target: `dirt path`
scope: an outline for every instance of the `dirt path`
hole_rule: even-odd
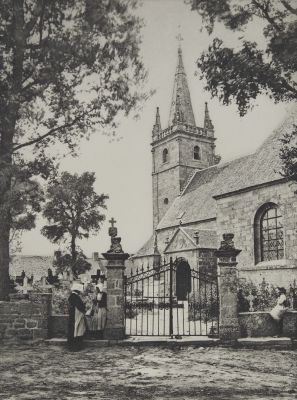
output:
[[[30,347],[1,348],[0,359],[0,400],[37,400],[50,399],[54,400],[83,399],[149,400],[162,399],[175,400],[198,399],[230,400],[235,399],[297,399],[297,353],[293,351],[259,350],[239,350],[220,348],[195,348],[187,347],[172,349],[153,347],[110,347],[98,349],[90,348],[78,353],[69,353],[65,348],[41,346]]]

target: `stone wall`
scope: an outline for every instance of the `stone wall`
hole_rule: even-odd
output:
[[[27,299],[19,296],[12,296],[11,301],[4,301],[0,302],[0,341],[18,342],[21,341],[34,341],[48,338],[48,327],[49,316],[51,313],[51,294],[47,293],[35,293],[29,295]]]
[[[246,312],[242,313],[239,313],[239,319],[240,333],[241,337],[269,337],[277,335],[279,332],[278,327],[278,323],[272,318],[268,312]],[[289,311],[284,315],[283,324],[283,336],[287,337],[296,338],[297,336],[297,311]]]
[[[296,229],[297,221],[297,204],[295,192],[297,188],[297,184],[279,183],[271,186],[257,188],[244,193],[240,193],[217,199],[217,229],[218,237],[227,232],[231,232],[235,234],[235,239],[236,247],[242,250],[238,258],[238,267],[240,277],[249,279],[250,278],[256,283],[260,283],[264,278],[269,283],[276,285],[280,285],[287,286],[297,278],[297,263],[296,259],[297,237]],[[254,220],[257,211],[264,203],[272,202],[278,205],[283,218],[284,228],[284,237],[285,255],[284,260],[279,260],[255,264],[254,243]]]
[[[49,336],[50,338],[67,337],[68,327],[68,322],[69,316],[67,315],[51,315],[49,319]]]

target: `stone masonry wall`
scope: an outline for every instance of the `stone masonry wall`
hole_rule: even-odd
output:
[[[245,193],[241,193],[223,198],[217,200],[217,223],[218,237],[227,232],[231,232],[235,234],[235,241],[236,247],[242,250],[238,258],[238,266],[240,277],[249,278],[256,282],[261,282],[264,278],[268,283],[286,286],[297,278],[297,264],[296,260],[297,238],[296,228],[297,226],[297,200],[295,192],[297,188],[296,184],[280,183],[271,186],[255,189]],[[267,262],[261,262],[255,265],[254,246],[254,219],[257,211],[264,203],[272,202],[278,205],[283,218],[284,228],[284,237],[285,255],[284,260],[279,260]]]
[[[51,294],[43,294],[37,293],[32,295],[27,299],[13,299],[10,301],[0,301],[0,341],[16,342],[23,341],[34,341],[48,338],[48,326],[49,316],[51,312]]]

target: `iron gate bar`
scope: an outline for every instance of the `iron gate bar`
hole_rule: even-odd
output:
[[[173,261],[171,257],[170,260],[170,297],[170,315],[169,317],[170,319],[169,332],[170,330],[169,334],[172,338],[173,334],[173,290],[172,283],[173,265]]]
[[[173,261],[171,257],[169,263],[164,260],[163,264],[156,268],[151,268],[147,265],[146,271],[142,265],[141,269],[136,268],[136,273],[130,272],[130,276],[126,277],[124,282],[125,310],[125,317],[126,333],[130,335],[161,336],[166,336],[181,335],[186,336],[197,335],[207,335],[211,333],[218,332],[219,327],[218,318],[218,293],[217,276],[200,270],[195,270],[190,268],[190,288],[185,292],[186,296],[186,301],[181,301],[177,299],[174,287],[177,283],[176,278],[177,265],[178,260]]]

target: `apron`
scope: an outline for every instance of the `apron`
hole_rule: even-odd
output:
[[[84,318],[84,314],[76,308],[75,309],[75,317],[74,334],[74,338],[77,337],[83,336],[86,330],[85,322]]]

